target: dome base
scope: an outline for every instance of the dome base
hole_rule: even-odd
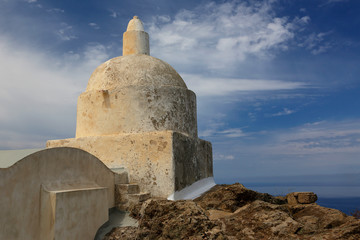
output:
[[[158,88],[146,86],[129,86],[124,88],[111,91],[103,90],[88,91],[81,94],[78,100],[76,137],[108,135],[122,133],[135,133],[170,130],[180,132],[189,135],[193,137],[197,137],[196,100],[195,94],[191,91],[187,89],[175,87],[162,87]]]

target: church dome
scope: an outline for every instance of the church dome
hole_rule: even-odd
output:
[[[76,137],[99,136],[118,134],[129,134],[160,131],[172,131],[182,133],[197,138],[196,103],[196,96],[187,86],[179,74],[167,63],[150,55],[149,36],[144,30],[141,20],[136,16],[129,22],[127,30],[123,35],[123,56],[113,58],[98,66],[90,77],[86,91],[81,94],[78,99]]]
[[[121,56],[109,60],[97,67],[90,77],[86,91],[97,90],[106,90],[117,89],[129,86],[148,86],[161,87],[165,86],[187,88],[186,84],[181,77],[176,71],[175,69],[165,62],[161,60],[145,54],[133,54],[131,55]]]

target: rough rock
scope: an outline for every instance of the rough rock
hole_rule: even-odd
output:
[[[132,215],[139,220],[139,228],[118,228],[109,233],[105,240],[120,239],[244,239],[262,239],[266,240],[275,239],[309,239],[313,240],[322,239],[347,239],[351,240],[360,239],[360,221],[337,210],[322,207],[314,203],[310,204],[287,204],[284,200],[250,190],[239,184],[219,185],[195,200],[172,201],[161,199],[150,199],[140,205],[135,206],[132,210]]]
[[[285,204],[286,201],[274,197],[269,194],[265,193],[259,193],[255,191],[245,188],[242,184],[237,183],[230,185],[218,185],[213,188],[212,189],[195,200],[199,205],[205,209],[214,209],[221,210],[229,212],[233,212],[240,207],[241,207],[256,200],[260,200],[271,203],[280,204]]]
[[[298,204],[308,204],[315,203],[317,200],[318,199],[316,194],[312,192],[294,192],[287,194],[286,197],[288,203],[293,205]]]
[[[151,199],[144,202],[139,210],[139,207],[134,207],[132,214],[139,219],[139,226],[135,233],[133,228],[129,228],[121,230],[121,228],[115,229],[103,239],[109,240],[113,239],[120,234],[125,239],[220,239],[227,239],[219,226],[220,222],[210,220],[205,213],[205,211],[193,201],[180,200],[182,201],[157,200]],[[132,235],[133,238],[127,238]]]
[[[257,200],[240,208],[232,215],[228,216],[221,220],[225,227],[223,229],[226,235],[234,237],[237,239],[267,239],[286,238],[290,239],[296,237],[296,233],[303,225],[292,219],[286,206],[267,203],[262,201]]]
[[[138,227],[132,227],[126,226],[128,227],[124,227],[114,228],[102,239],[107,240],[119,240],[117,239],[126,240],[130,240],[135,239],[134,237],[136,236],[137,228]]]

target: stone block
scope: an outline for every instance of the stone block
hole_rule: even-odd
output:
[[[149,193],[137,193],[135,194],[129,194],[123,195],[122,199],[124,199],[124,201],[123,202],[119,202],[116,204],[116,208],[121,211],[126,211],[128,210],[130,206],[134,205],[140,202],[144,202],[145,201],[151,197],[151,194]]]
[[[119,190],[119,192],[127,194],[136,194],[140,192],[140,189],[138,184],[117,184],[116,186]]]
[[[312,192],[299,192],[298,195],[298,202],[301,204],[306,204],[315,203],[317,200],[318,199],[316,194]]]
[[[140,192],[140,190],[139,185],[135,184],[115,184],[115,203],[117,204],[126,203],[128,200],[128,195],[131,194],[136,194]]]
[[[287,194],[286,197],[288,204],[294,205],[299,204],[308,204],[315,203],[317,200],[317,196],[315,193],[311,192],[294,192]]]
[[[60,190],[48,190],[43,187],[41,193],[41,198],[40,209],[41,213],[40,224],[41,232],[40,239],[43,240],[54,239],[59,240],[76,239],[81,240],[94,239],[97,229],[108,220],[108,208],[106,204],[107,200],[107,188],[98,187]]]
[[[137,194],[129,194],[128,196],[130,204],[131,203],[136,203],[145,201],[151,197],[150,193],[139,193]]]

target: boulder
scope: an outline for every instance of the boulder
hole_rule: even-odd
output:
[[[315,203],[317,200],[318,199],[316,194],[312,192],[294,192],[287,194],[286,197],[288,204],[294,205],[299,204],[308,204]]]

